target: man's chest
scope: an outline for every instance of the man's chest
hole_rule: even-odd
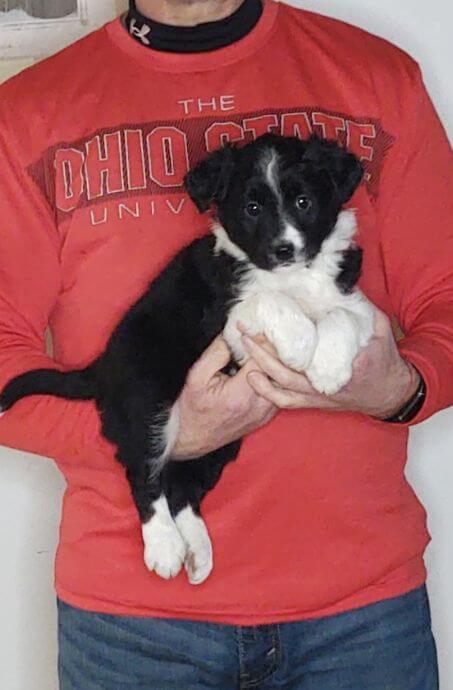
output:
[[[393,136],[385,130],[371,103],[359,113],[355,101],[348,104],[348,95],[340,90],[326,97],[322,84],[312,87],[298,74],[275,81],[272,90],[268,78],[264,79],[257,74],[250,74],[249,89],[242,80],[231,79],[222,86],[201,82],[189,89],[181,80],[174,87],[162,89],[160,101],[129,116],[126,108],[111,108],[110,116],[102,114],[103,125],[84,123],[79,137],[52,145],[29,168],[29,172],[45,194],[55,214],[62,238],[63,295],[55,314],[56,328],[66,326],[68,309],[74,313],[74,305],[87,305],[77,310],[82,332],[94,333],[105,315],[105,335],[124,310],[179,249],[208,230],[208,218],[199,214],[184,191],[184,178],[190,168],[208,153],[228,142],[243,144],[268,132],[304,138],[313,135],[338,141],[361,158],[365,168],[364,184],[352,202],[357,207],[360,231],[359,243],[365,248],[364,287],[376,301],[382,300],[385,292],[375,220],[380,180],[386,156],[393,143]]]

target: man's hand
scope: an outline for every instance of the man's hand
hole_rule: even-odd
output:
[[[258,395],[262,396],[279,408],[316,408],[360,412],[380,419],[384,419],[396,413],[415,392],[421,379],[416,369],[401,357],[398,351],[390,322],[385,314],[376,309],[375,326],[375,333],[368,346],[361,351],[354,362],[352,380],[334,396],[325,396],[316,391],[305,376],[288,368],[280,361],[276,352],[265,338],[260,336],[252,339],[244,335],[244,345],[261,370],[248,373],[248,380]]]
[[[189,372],[185,386],[178,400],[180,421],[180,427],[178,439],[172,454],[173,460],[186,460],[198,457],[238,439],[271,420],[277,411],[276,406],[255,392],[246,378],[253,371],[259,371],[259,366],[251,360],[232,378],[220,372],[230,361],[230,352],[223,338],[218,337],[195,364]]]

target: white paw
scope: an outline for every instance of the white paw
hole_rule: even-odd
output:
[[[156,525],[151,528],[148,531],[144,553],[144,558],[147,568],[163,578],[168,579],[175,577],[180,571],[186,555],[185,545],[177,529],[168,530],[161,525]]]
[[[180,571],[186,556],[186,547],[177,527],[170,514],[165,497],[161,497],[153,506],[155,511],[154,515],[147,523],[142,525],[142,530],[144,545],[144,558],[147,568],[163,578],[168,579],[175,577]]]
[[[185,568],[188,575],[189,582],[194,585],[200,584],[205,581],[212,571],[213,565],[213,554],[211,541],[205,524],[202,518],[195,514],[190,506],[184,509],[176,516],[175,520],[186,546]]]
[[[317,343],[317,333],[315,325],[305,317],[302,320],[296,319],[289,324],[285,324],[281,329],[273,333],[273,340],[280,358],[285,365],[294,370],[300,372],[305,371],[309,365],[314,355]]]
[[[249,354],[245,349],[242,339],[242,334],[237,327],[237,320],[234,312],[233,311],[228,320],[223,332],[223,336],[232,354],[234,360],[241,368],[251,356]],[[250,328],[250,322],[245,320],[245,316],[243,319],[247,325],[247,332],[251,335],[254,331],[254,329]]]
[[[338,308],[327,314],[318,324],[318,343],[312,360],[306,371],[307,376],[314,388],[319,392],[326,395],[334,395],[348,383],[352,376],[352,366],[359,348],[359,340],[357,326],[353,316],[342,309]]]
[[[314,361],[306,371],[307,377],[314,388],[320,393],[326,395],[333,395],[339,392],[350,380],[352,376],[352,366],[333,361],[329,362],[316,362]]]

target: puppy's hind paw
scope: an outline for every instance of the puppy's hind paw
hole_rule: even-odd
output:
[[[191,507],[188,506],[176,516],[176,523],[185,543],[187,551],[186,552],[185,567],[189,581],[193,585],[197,585],[202,583],[207,579],[211,572],[213,567],[213,554],[211,541],[205,524],[202,518],[194,513]]]
[[[162,538],[158,538],[155,543],[151,543],[145,548],[144,555],[144,559],[148,570],[153,571],[158,575],[164,579],[169,579],[175,577],[180,571],[185,558],[185,546],[180,536],[170,534]]]
[[[183,540],[174,522],[170,516],[164,519],[158,512],[142,528],[145,548],[144,551],[144,560],[148,570],[153,571],[162,578],[167,579],[175,577],[180,571],[186,556],[186,548]]]

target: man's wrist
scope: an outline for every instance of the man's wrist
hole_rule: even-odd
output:
[[[418,386],[413,394],[397,412],[383,420],[384,421],[390,423],[395,423],[406,424],[413,421],[423,407],[426,397],[426,385],[424,379],[416,369],[418,376]]]
[[[419,372],[410,362],[402,359],[401,364],[404,366],[399,374],[391,379],[398,388],[398,396],[374,416],[382,421],[390,421],[397,418],[399,415],[413,399],[419,390],[422,378]]]

